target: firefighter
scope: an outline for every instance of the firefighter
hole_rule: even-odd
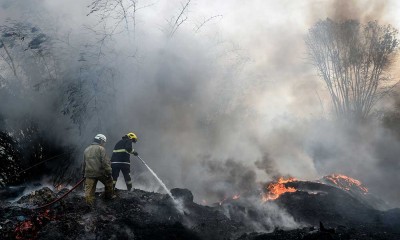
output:
[[[114,148],[113,153],[111,159],[113,185],[114,189],[120,172],[122,171],[128,191],[132,190],[132,181],[130,173],[130,153],[138,157],[138,153],[132,148],[132,143],[136,143],[138,140],[137,136],[132,132],[130,132],[122,137],[122,139],[117,142]]]
[[[105,191],[104,195],[105,199],[111,199],[115,197],[113,193],[113,183],[111,173],[112,172],[110,160],[106,155],[106,151],[104,147],[106,142],[106,137],[102,134],[97,134],[94,138],[93,142],[90,146],[85,149],[84,154],[84,173],[85,179],[85,200],[89,205],[93,205],[95,194],[96,186],[98,181],[103,183],[105,187]]]

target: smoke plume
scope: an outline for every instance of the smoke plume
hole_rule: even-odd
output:
[[[116,24],[114,18],[99,22],[98,12],[88,15],[90,1],[71,0],[67,1],[1,1],[0,14],[4,25],[7,18],[32,23],[51,38],[51,57],[56,61],[53,85],[49,84],[44,93],[31,86],[43,80],[41,75],[24,78],[22,98],[9,93],[1,95],[1,114],[6,120],[1,129],[17,129],[19,120],[27,116],[36,119],[47,138],[76,148],[75,167],[79,166],[83,149],[91,142],[94,135],[101,132],[107,136],[107,152],[111,154],[113,146],[125,133],[134,131],[140,140],[133,146],[169,187],[184,187],[193,191],[196,201],[216,202],[241,191],[258,188],[257,182],[264,182],[282,175],[290,175],[300,179],[317,179],[322,175],[339,172],[361,180],[370,190],[395,206],[399,206],[400,192],[396,186],[400,179],[398,173],[399,140],[390,128],[385,128],[379,119],[364,123],[338,123],[332,120],[329,95],[313,67],[306,58],[304,37],[310,27],[319,19],[330,18],[336,20],[357,19],[363,22],[373,20],[399,28],[399,19],[391,9],[399,9],[399,4],[392,1],[310,1],[304,2],[255,0],[245,4],[241,1],[192,1],[184,12],[179,1],[157,2],[145,1],[133,20]],[[156,181],[134,157],[132,163],[134,186],[162,192]],[[393,99],[384,98],[376,110],[381,112],[392,107]],[[284,218],[287,226],[297,226],[293,220]],[[184,21],[178,26],[174,25],[180,15]],[[73,108],[75,102],[79,106],[86,102],[85,108]],[[10,77],[2,74],[2,82]],[[24,71],[36,71],[25,66]],[[77,88],[82,94],[72,94]],[[20,63],[32,61],[21,58]],[[70,109],[66,115],[61,113],[66,109]],[[68,88],[72,93],[64,95]],[[72,105],[60,103],[65,101]]]

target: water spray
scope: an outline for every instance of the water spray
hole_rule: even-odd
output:
[[[182,214],[184,214],[185,213],[183,203],[182,201],[179,201],[174,198],[169,190],[159,177],[156,174],[146,163],[138,154],[137,156],[148,169],[154,176],[158,181],[163,188],[164,188],[167,193],[171,198],[172,199],[177,210]]]
[[[167,193],[171,198],[174,202],[176,202],[175,198],[174,198],[169,190],[166,186],[162,181],[156,174],[146,163],[138,154],[137,156],[143,163],[154,176],[165,190]]]

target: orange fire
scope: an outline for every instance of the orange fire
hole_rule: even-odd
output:
[[[325,176],[324,179],[333,183],[340,188],[348,191],[352,188],[355,187],[361,190],[362,192],[367,193],[368,193],[368,189],[366,187],[362,186],[362,183],[358,180],[352,178],[341,174],[331,174],[333,175]]]
[[[37,239],[37,235],[44,225],[53,220],[56,218],[54,214],[54,212],[52,212],[48,209],[43,212],[38,213],[32,216],[28,219],[17,225],[15,229],[14,228],[15,239],[25,239],[23,240]]]
[[[237,194],[236,194],[230,197],[226,197],[218,203],[220,204],[218,205],[221,205],[226,201],[229,199],[236,200],[240,198],[240,193],[239,193]]]
[[[262,200],[265,201],[275,200],[275,199],[279,198],[280,195],[286,192],[294,192],[298,191],[294,188],[292,187],[287,187],[286,188],[285,183],[296,181],[298,180],[296,179],[291,177],[286,179],[282,177],[280,177],[277,182],[270,183],[267,187],[267,192],[263,195]]]

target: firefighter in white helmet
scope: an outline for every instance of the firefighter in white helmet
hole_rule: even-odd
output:
[[[113,194],[113,185],[111,174],[111,166],[110,159],[107,157],[105,148],[104,148],[106,141],[106,136],[102,134],[97,134],[94,138],[93,143],[85,149],[84,154],[84,166],[85,186],[85,199],[88,204],[93,205],[95,194],[96,186],[98,181],[102,182],[105,187],[105,199],[111,199],[115,197]]]
[[[132,187],[132,181],[130,173],[130,153],[138,157],[138,153],[132,148],[132,143],[136,143],[138,140],[137,136],[132,131],[122,137],[122,139],[117,142],[114,148],[113,153],[111,159],[113,185],[114,189],[120,172],[122,171],[128,191],[130,191]]]

